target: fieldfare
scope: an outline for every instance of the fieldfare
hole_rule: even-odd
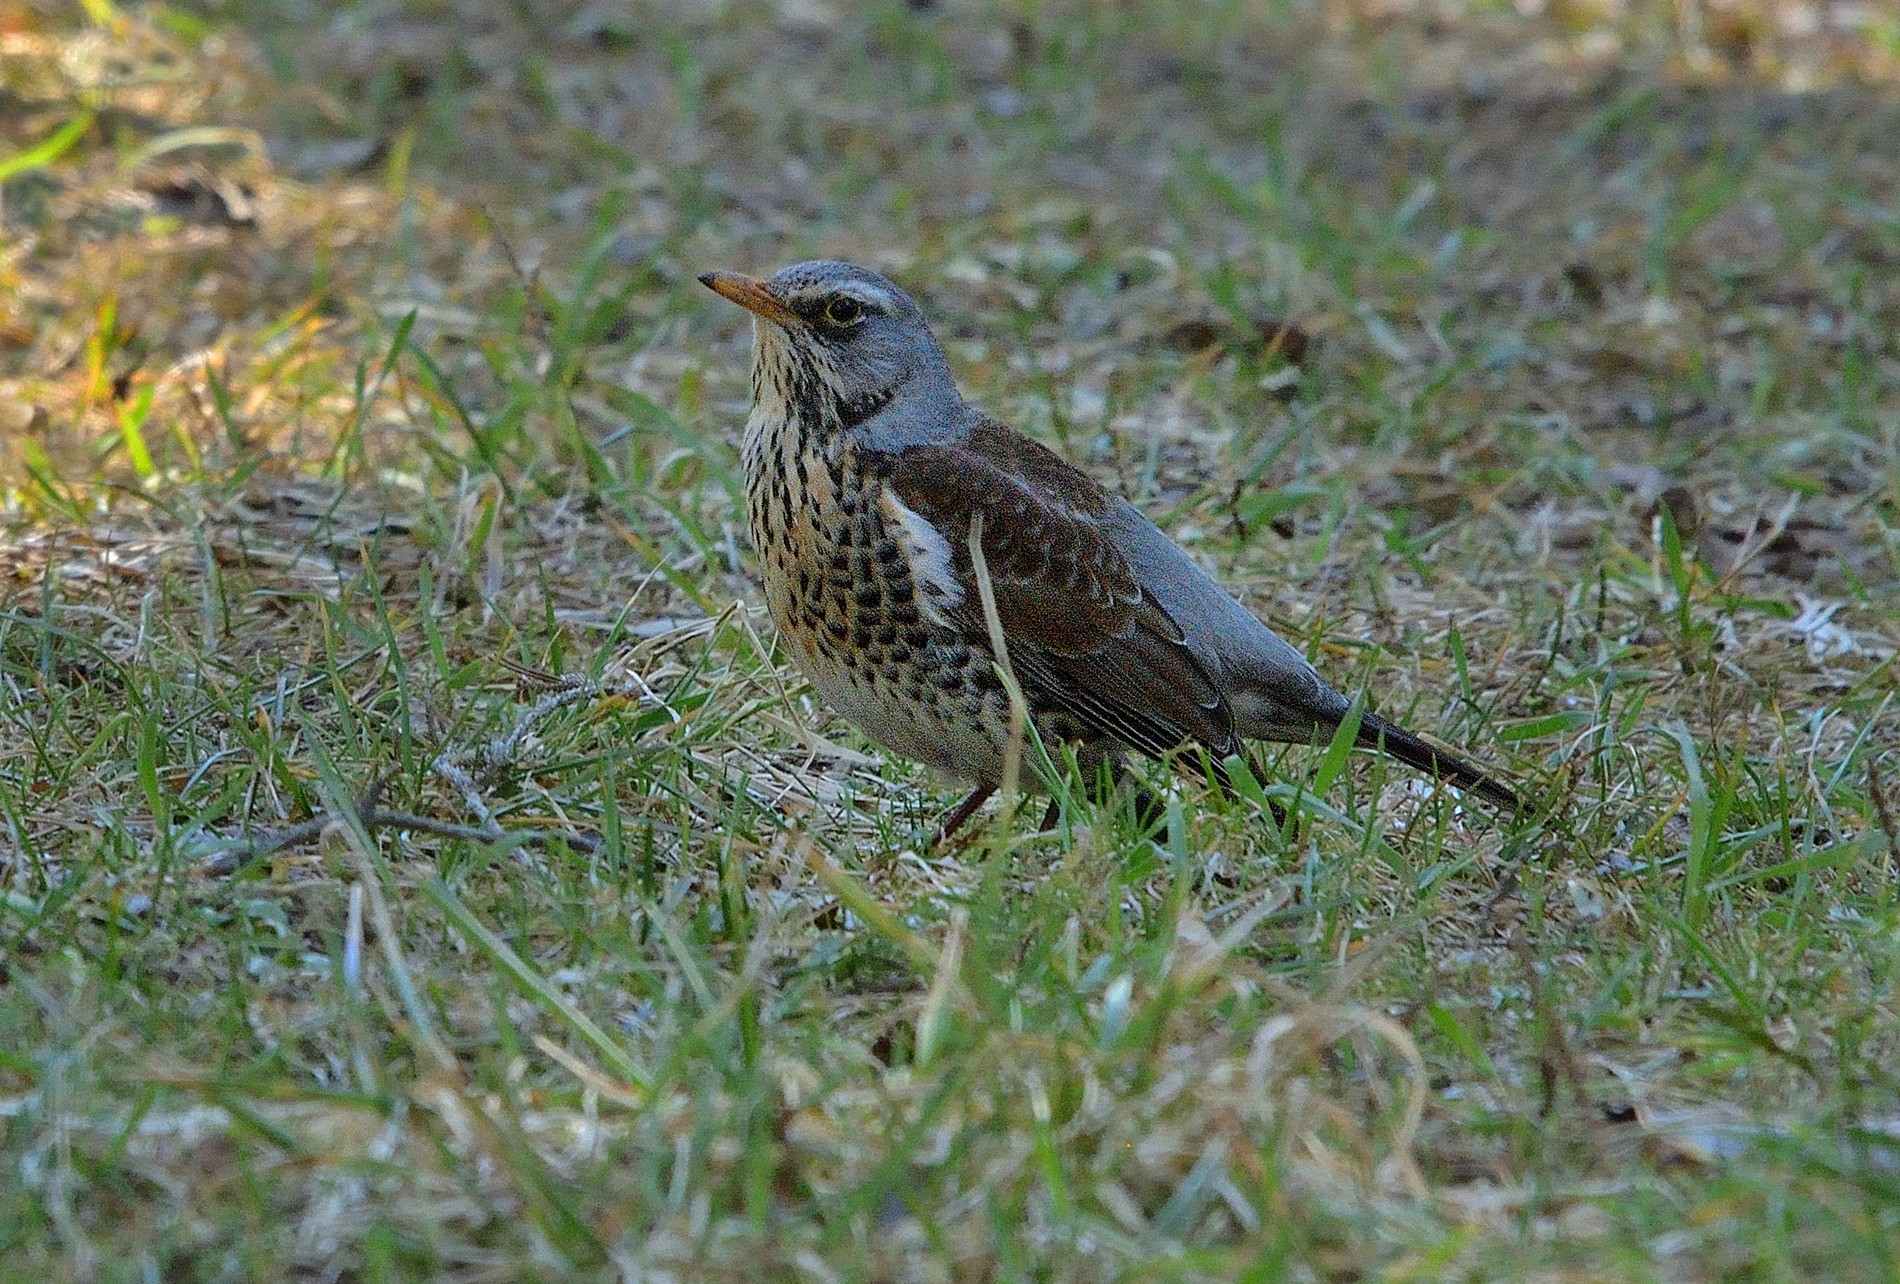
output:
[[[703,274],[702,283],[755,314],[753,405],[742,440],[748,511],[768,606],[788,653],[823,698],[880,744],[974,786],[942,822],[947,837],[1000,785],[1010,744],[1010,696],[1000,674],[977,568],[986,574],[1008,665],[1045,744],[1074,743],[1083,767],[1117,772],[1127,749],[1162,757],[1191,744],[1205,747],[1216,778],[1247,739],[1307,743],[1332,737],[1351,703],[1136,509],[1049,450],[967,404],[917,303],[884,276],[844,262],[818,261],[789,266],[763,282],[731,271]],[[1484,772],[1370,712],[1362,712],[1356,741],[1514,811],[1515,791]]]

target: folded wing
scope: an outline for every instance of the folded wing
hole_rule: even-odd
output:
[[[980,517],[982,550],[1012,666],[1034,709],[1065,713],[1092,735],[1110,737],[1147,753],[1163,754],[1195,740],[1221,756],[1239,749],[1233,713],[1215,674],[1190,646],[1184,629],[1139,583],[1132,567],[1101,524],[1117,501],[1049,450],[991,421],[981,419],[966,442],[917,445],[890,456],[887,486],[904,509],[927,522],[947,545],[949,573],[971,590],[938,594],[943,615],[975,646],[988,650],[988,630],[975,582],[969,535]]]

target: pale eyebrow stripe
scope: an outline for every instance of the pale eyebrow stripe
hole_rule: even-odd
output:
[[[869,283],[852,281],[833,288],[827,288],[815,297],[826,297],[833,294],[841,294],[855,299],[862,304],[888,312],[894,310],[894,300],[888,292],[879,287]]]
[[[843,295],[854,299],[869,308],[888,313],[896,310],[895,298],[891,293],[880,287],[866,282],[850,281],[835,286],[827,285],[812,287],[788,298],[787,302],[796,307],[804,307],[834,295]]]

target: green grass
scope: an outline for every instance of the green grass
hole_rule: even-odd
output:
[[[327,10],[276,4],[143,11],[15,5],[0,63],[0,565],[0,1276],[10,1279],[1838,1280],[1900,1277],[1900,909],[1894,889],[1900,510],[1894,29],[1877,11],[1836,40],[1789,35],[1764,5],[1448,10],[1431,19],[1289,4],[602,7],[391,2]],[[1270,752],[1271,779],[1233,800],[1155,767],[1170,807],[1153,832],[1070,789],[1055,830],[1032,833],[1039,799],[941,854],[926,839],[950,791],[837,722],[777,656],[749,571],[734,446],[746,399],[746,328],[692,277],[828,253],[887,268],[925,301],[968,393],[1138,501],[1341,686],[1523,781],[1535,813],[1502,826],[1385,761],[1313,748]]]

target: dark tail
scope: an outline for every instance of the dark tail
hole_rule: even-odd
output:
[[[1357,738],[1358,747],[1380,750],[1404,763],[1442,780],[1472,791],[1494,804],[1511,812],[1517,812],[1522,806],[1520,798],[1514,790],[1467,762],[1445,751],[1436,748],[1417,736],[1369,712],[1363,712]]]

